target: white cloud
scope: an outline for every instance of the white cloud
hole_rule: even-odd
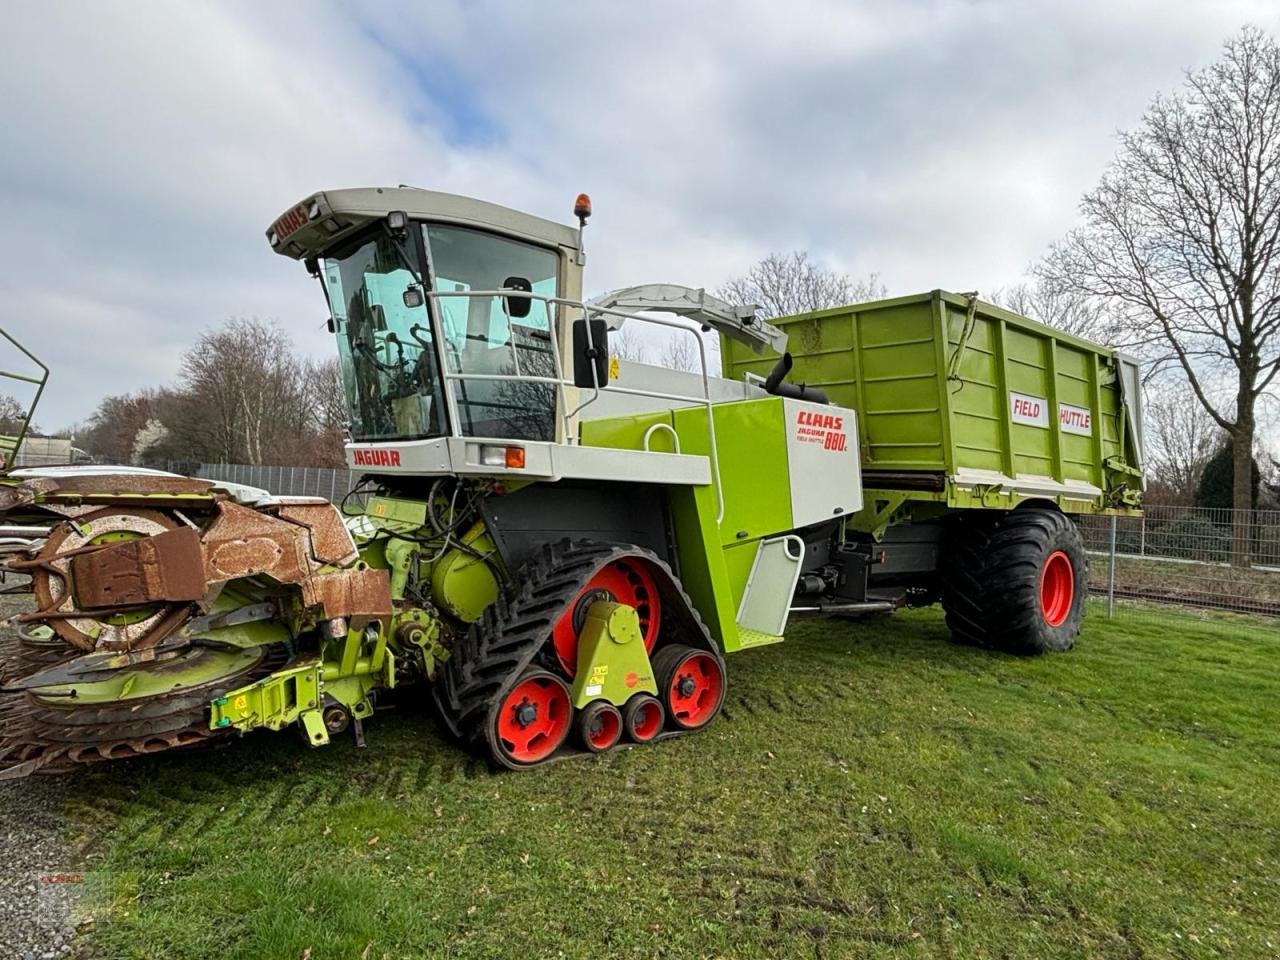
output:
[[[807,247],[818,260],[859,273],[878,271],[895,293],[940,286],[988,289],[1011,280],[1071,223],[1078,195],[1094,183],[1112,151],[1114,129],[1133,124],[1156,90],[1176,87],[1184,67],[1212,60],[1222,40],[1246,21],[1280,29],[1272,4],[901,2],[790,2],[733,4],[387,3],[359,9],[316,3],[29,5],[8,13],[12,40],[0,65],[0,210],[0,292],[9,329],[35,347],[55,370],[40,422],[54,427],[89,414],[103,393],[165,382],[196,332],[231,315],[275,316],[310,352],[327,353],[320,294],[298,265],[270,253],[261,232],[280,211],[315,188],[404,182],[483,197],[564,221],[579,189],[593,193],[597,211],[588,234],[590,291],[657,279],[713,286],[769,251]]]

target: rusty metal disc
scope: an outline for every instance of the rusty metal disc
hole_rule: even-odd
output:
[[[105,542],[152,536],[178,528],[180,521],[162,511],[128,507],[108,507],[61,524],[52,532],[36,557],[31,570],[32,588],[43,620],[65,641],[82,650],[108,649],[129,650],[143,648],[171,630],[180,622],[188,604],[163,602],[121,612],[68,616],[77,612],[75,593],[70,574],[71,553]]]

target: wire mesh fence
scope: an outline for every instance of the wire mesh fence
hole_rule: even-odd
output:
[[[1203,611],[1221,611],[1280,619],[1280,511],[1252,510],[1240,519],[1248,531],[1249,563],[1232,564],[1232,541],[1237,518],[1236,511],[1155,504],[1147,504],[1142,517],[1087,517],[1079,523],[1092,559],[1090,577],[1092,593],[1107,596],[1108,606],[1125,614],[1125,602],[1172,604]]]
[[[260,488],[278,496],[309,496],[320,497],[335,503],[341,503],[354,488],[361,475],[350,470],[329,468],[233,464],[204,464],[168,465],[175,472],[188,473],[210,480]]]
[[[1101,600],[1108,616],[1158,618],[1162,607],[1174,605],[1206,615],[1217,613],[1248,615],[1241,628],[1280,631],[1280,511],[1254,511],[1247,517],[1251,560],[1249,567],[1231,565],[1234,511],[1155,504],[1147,504],[1141,517],[1083,517],[1079,523],[1090,558],[1090,593]],[[340,504],[355,487],[362,474],[344,469],[218,463],[214,464],[171,464],[169,469],[214,480],[262,488],[276,495],[321,497]]]

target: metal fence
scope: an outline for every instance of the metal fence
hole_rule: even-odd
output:
[[[1250,615],[1245,623],[1270,631],[1280,629],[1280,598],[1280,511],[1253,511],[1249,518],[1252,565],[1246,569],[1230,565],[1234,512],[1148,503],[1142,517],[1085,517],[1079,522],[1090,557],[1090,590],[1105,604],[1108,615],[1139,618],[1158,615],[1159,605],[1172,604],[1208,615],[1214,611]],[[172,464],[169,469],[210,479],[260,487],[278,495],[319,496],[339,504],[355,486],[361,474],[344,469],[232,464]]]
[[[1253,510],[1247,514],[1251,563],[1248,567],[1231,565],[1235,511],[1154,504],[1147,504],[1142,517],[1088,517],[1079,524],[1092,557],[1090,579],[1094,595],[1105,595],[1111,612],[1123,601],[1169,604],[1205,611],[1223,611],[1269,618],[1280,617],[1280,511]]]
[[[234,483],[261,488],[280,496],[313,496],[320,497],[339,504],[355,486],[361,475],[346,469],[308,467],[252,465],[219,463],[215,464],[171,464],[167,467],[175,472],[188,473],[210,480]]]

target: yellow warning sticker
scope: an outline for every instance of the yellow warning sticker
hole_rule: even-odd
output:
[[[610,358],[609,373],[609,379],[614,380],[618,379],[620,375],[620,359],[617,355]]]
[[[242,712],[246,710],[248,705],[247,695],[241,694],[234,700],[233,705],[237,711]]]

